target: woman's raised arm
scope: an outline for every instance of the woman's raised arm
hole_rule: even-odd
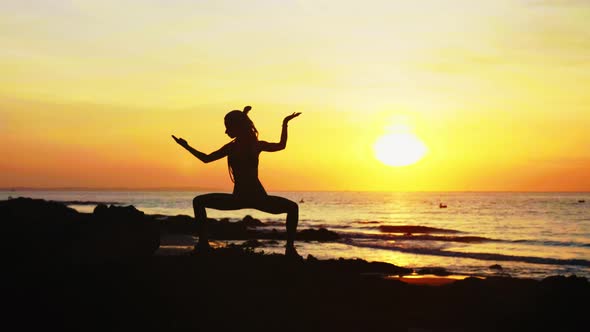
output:
[[[282,130],[281,135],[280,142],[276,143],[271,143],[263,141],[260,142],[261,146],[261,151],[266,151],[270,152],[279,151],[285,149],[287,141],[288,135],[288,122],[294,118],[299,116],[302,112],[296,112],[284,118],[282,126]]]
[[[176,142],[187,150],[197,158],[203,162],[208,163],[222,158],[228,155],[228,143],[216,151],[209,154],[206,154],[195,149],[190,146],[184,139],[175,137],[173,134],[172,137]]]

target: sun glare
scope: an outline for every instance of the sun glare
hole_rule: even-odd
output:
[[[403,132],[401,133],[394,133],[383,135],[375,142],[374,147],[375,155],[377,159],[386,165],[400,167],[414,164],[423,158],[427,151],[426,145],[415,135],[407,132]]]

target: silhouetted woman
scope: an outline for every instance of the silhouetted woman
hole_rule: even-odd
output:
[[[298,204],[283,197],[268,195],[258,177],[259,156],[262,151],[273,152],[285,149],[287,141],[287,130],[288,122],[302,113],[294,113],[284,118],[280,142],[272,143],[258,140],[258,132],[253,123],[247,115],[252,107],[246,106],[243,111],[234,110],[226,114],[224,120],[226,129],[225,133],[234,140],[208,155],[193,148],[183,139],[172,136],[174,140],[200,160],[207,163],[220,159],[227,156],[230,176],[234,184],[233,194],[219,193],[213,193],[197,196],[193,200],[195,218],[199,226],[199,240],[196,247],[197,251],[206,251],[210,249],[208,240],[206,208],[221,210],[233,210],[251,208],[274,214],[287,213],[286,227],[287,233],[287,239],[285,255],[292,256],[298,256],[294,246],[298,217]]]

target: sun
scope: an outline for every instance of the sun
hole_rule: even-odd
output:
[[[398,167],[411,165],[416,163],[422,159],[428,150],[426,146],[418,137],[411,133],[405,132],[393,133],[382,135],[375,143],[373,147],[374,149],[376,158],[383,163],[390,166],[394,166]]]

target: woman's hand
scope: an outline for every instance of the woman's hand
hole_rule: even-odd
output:
[[[180,145],[185,148],[189,145],[188,144],[183,138],[178,138],[173,135],[171,135],[174,140]]]
[[[296,117],[297,117],[302,113],[300,112],[296,112],[284,118],[283,123],[283,125],[285,125],[291,120]]]

